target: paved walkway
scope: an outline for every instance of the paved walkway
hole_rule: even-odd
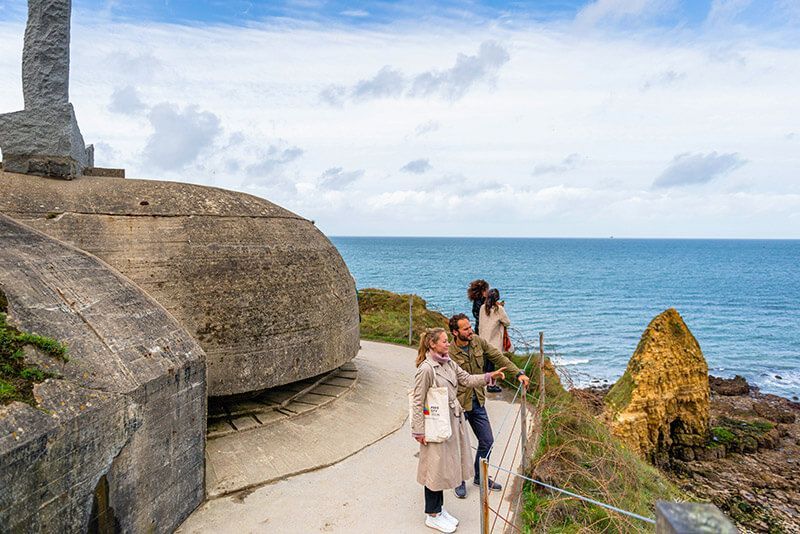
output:
[[[414,371],[414,350],[391,345],[362,341],[362,350],[354,361],[358,371],[358,382],[351,392],[311,413],[295,417],[288,422],[297,429],[291,434],[262,432],[276,427],[235,434],[257,436],[235,447],[242,460],[236,465],[275,466],[277,449],[291,450],[296,457],[304,459],[306,472],[228,496],[209,500],[196,510],[177,531],[183,533],[238,533],[261,532],[290,533],[434,532],[424,525],[422,487],[415,481],[418,445],[411,437],[407,416],[407,389]],[[445,507],[461,521],[458,532],[475,532],[479,530],[478,487],[469,485],[467,500],[458,500],[451,491],[445,493]],[[489,399],[486,405],[496,433],[509,409],[507,401]],[[497,439],[503,445],[514,422],[511,414]],[[251,473],[236,471],[236,480],[255,480]],[[500,493],[492,493],[492,508],[500,506]],[[513,450],[509,450],[504,464],[510,468]],[[493,461],[499,460],[503,450],[498,448],[493,455]],[[502,532],[503,523],[499,520],[494,532]],[[311,433],[300,440],[301,428]],[[317,456],[317,467],[329,466],[310,471]],[[506,477],[501,473],[497,479],[505,483]],[[385,424],[376,422],[376,417],[387,420]],[[503,503],[504,513],[509,503]]]

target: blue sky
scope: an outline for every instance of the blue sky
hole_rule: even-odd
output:
[[[583,9],[596,2],[584,0],[496,1],[399,1],[358,2],[315,0],[264,1],[228,0],[206,1],[186,0],[73,0],[73,8],[77,11],[100,14],[114,21],[172,23],[195,25],[212,24],[225,24],[244,25],[273,20],[295,20],[338,23],[344,25],[361,26],[389,24],[401,21],[418,21],[431,18],[462,20],[476,24],[501,20],[514,22],[531,21],[547,22],[572,20]],[[714,0],[665,1],[670,6],[648,22],[661,27],[696,27],[703,24],[715,4]],[[737,21],[748,24],[776,24],[785,19],[785,8],[791,1],[760,0],[756,2],[727,2],[735,8]],[[5,7],[0,10],[0,20],[12,20],[24,17],[25,3],[18,0],[4,0]],[[638,0],[609,3],[637,5]]]
[[[96,146],[97,165],[126,168],[128,176],[192,182],[229,188],[264,197],[315,221],[324,232],[336,235],[385,235],[800,238],[800,10],[797,0],[622,0],[515,2],[335,2],[300,0],[283,2],[73,1],[70,95],[85,139]],[[26,2],[0,0],[0,112],[22,109],[20,69]]]

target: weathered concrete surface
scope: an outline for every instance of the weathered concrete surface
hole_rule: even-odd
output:
[[[420,534],[434,532],[424,525],[424,508],[423,489],[416,481],[418,443],[412,439],[407,417],[398,430],[338,463],[248,491],[207,501],[180,526],[178,533],[215,533],[272,532],[284,534],[333,533],[399,533]],[[382,391],[384,402],[376,406],[364,402],[358,407],[365,419],[361,423],[343,422],[333,412],[340,400],[320,409],[320,414],[330,412],[334,417],[326,417],[312,426],[322,426],[332,436],[315,443],[308,438],[303,448],[282,452],[277,441],[266,434],[258,446],[247,451],[241,461],[244,465],[272,455],[276,464],[286,455],[313,458],[322,453],[315,463],[327,466],[326,446],[333,447],[332,441],[339,438],[342,425],[355,438],[382,417],[396,417],[385,412],[389,403],[396,403],[397,417],[407,416],[407,390],[414,373],[415,350],[385,344],[362,341],[362,349],[355,362],[359,369],[359,382],[365,372],[376,374],[372,387]],[[444,493],[445,508],[461,520],[457,532],[470,533],[479,532],[479,490],[469,482],[466,500],[457,499],[451,490]],[[510,404],[489,394],[487,408],[499,444],[505,444],[511,431],[518,404],[503,426]],[[503,496],[501,492],[490,492],[490,506],[506,515],[514,497],[510,491]],[[513,443],[506,453],[502,465],[510,470],[515,453]],[[386,378],[397,375],[404,381],[405,387],[399,392]],[[503,449],[500,445],[492,460],[501,461]],[[504,524],[498,519],[493,532],[502,532]],[[496,479],[505,484],[507,475],[500,472]],[[298,426],[297,431],[310,430],[312,425]],[[478,442],[469,431],[473,446]],[[513,432],[520,432],[518,423]]]
[[[336,463],[400,428],[408,416],[408,402],[406,393],[409,385],[407,349],[361,341],[372,350],[362,350],[353,362],[358,370],[358,379],[352,387],[333,402],[302,415],[273,422],[269,425],[209,440],[206,453],[207,483],[207,495],[212,498],[247,488],[261,485],[293,475]]]
[[[263,199],[240,193],[188,184],[103,177],[85,177],[69,182],[0,172],[0,211],[44,232],[94,254],[122,272],[166,308],[201,343],[207,355],[209,395],[216,396],[245,393],[304,379],[333,369],[352,359],[358,351],[359,323],[354,281],[337,250],[313,223]]]
[[[28,0],[28,19],[25,33],[22,66],[22,81],[25,110],[0,115],[0,149],[3,153],[3,164],[6,171],[49,176],[56,176],[70,179],[81,174],[83,169],[93,165],[93,147],[85,147],[72,106],[68,101],[69,83],[69,59],[71,0]]]
[[[104,510],[110,525],[124,532],[169,532],[201,502],[204,495],[204,456],[206,403],[205,373],[202,349],[165,310],[133,284],[94,257],[29,228],[0,214],[0,287],[6,299],[9,321],[20,329],[51,337],[68,344],[69,362],[57,365],[63,379],[49,379],[33,388],[40,409],[16,402],[0,408],[0,527],[2,531],[85,532],[91,519],[95,489],[101,479],[107,482],[109,507]]]

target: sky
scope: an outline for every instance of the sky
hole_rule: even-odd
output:
[[[271,1],[73,0],[70,95],[85,140],[95,145],[96,165],[126,169],[127,177],[188,182],[237,190],[265,198],[312,220],[328,235],[719,238],[800,238],[800,2],[793,0],[606,0],[359,2],[312,0]],[[0,0],[0,113],[22,109],[21,59],[27,2]]]

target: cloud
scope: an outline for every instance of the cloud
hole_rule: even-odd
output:
[[[318,181],[319,187],[323,189],[334,190],[340,190],[345,188],[360,178],[364,175],[364,170],[344,171],[342,167],[332,167],[323,172]]]
[[[646,91],[654,87],[663,86],[667,86],[677,82],[686,78],[686,72],[677,72],[673,70],[667,70],[647,80],[642,86],[642,91]]]
[[[665,188],[706,183],[718,177],[725,175],[747,163],[747,161],[743,159],[736,153],[719,154],[715,151],[707,154],[695,154],[685,153],[676,155],[666,169],[653,183],[653,188]]]
[[[436,121],[430,120],[426,122],[419,125],[415,128],[414,135],[418,137],[422,136],[428,133],[433,132],[439,129],[441,125]]]
[[[542,164],[536,165],[532,173],[533,176],[538,176],[548,174],[561,174],[574,169],[581,163],[581,155],[577,153],[572,153],[567,156],[558,164]]]
[[[260,157],[258,162],[248,165],[246,168],[247,175],[251,178],[262,178],[267,179],[271,178],[278,182],[282,182],[283,175],[283,171],[286,165],[299,159],[304,154],[304,150],[296,146],[286,148],[282,148],[276,145],[270,145],[265,153]],[[242,185],[247,185],[260,182],[260,180],[245,180]]]
[[[219,116],[207,111],[199,111],[197,106],[189,106],[181,110],[176,105],[164,102],[152,107],[148,117],[155,131],[148,138],[144,151],[144,158],[151,166],[163,170],[179,170],[195,160],[200,153],[210,148],[221,131]]]
[[[423,174],[432,168],[431,164],[430,164],[428,159],[418,159],[409,162],[400,169],[401,173],[402,172],[417,174]]]
[[[463,97],[472,87],[481,82],[493,84],[500,68],[511,59],[505,47],[494,41],[482,42],[476,55],[458,54],[454,66],[445,70],[430,70],[408,78],[399,70],[387,65],[383,67],[372,78],[361,80],[352,87],[334,84],[326,86],[318,95],[322,101],[334,106],[342,106],[348,98],[357,102],[383,98],[398,98],[404,96],[411,98],[418,98],[437,95],[446,100],[454,101]]]
[[[486,41],[481,44],[477,55],[471,56],[459,54],[453,67],[443,71],[428,71],[416,76],[409,92],[410,96],[416,97],[437,94],[449,100],[456,100],[462,97],[475,84],[484,80],[493,81],[500,68],[511,59],[506,49],[494,41]]]
[[[796,137],[797,139],[797,134],[794,132],[790,132],[786,134],[785,137],[788,140],[794,140]]]
[[[628,21],[642,21],[656,17],[674,8],[675,4],[674,0],[598,0],[587,5],[577,13],[575,20],[579,25],[593,26],[603,22],[617,23]]]
[[[124,87],[115,89],[111,96],[111,100],[108,107],[109,111],[126,115],[136,115],[146,110],[147,106],[142,101],[136,88],[132,84]]]
[[[351,17],[360,18],[369,17],[369,12],[359,9],[354,9],[352,10],[345,10],[340,13],[341,15]]]
[[[752,4],[752,0],[713,0],[706,21],[709,24],[727,23],[732,21]]]
[[[401,96],[404,90],[405,82],[403,74],[399,71],[388,66],[384,66],[373,78],[366,80],[359,81],[352,90],[352,98],[357,101],[361,101],[378,98],[393,97]]]

